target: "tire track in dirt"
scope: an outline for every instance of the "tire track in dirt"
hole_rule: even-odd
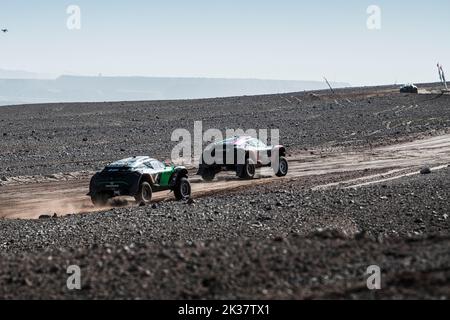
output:
[[[368,169],[386,170],[385,173],[374,175],[369,173],[365,176],[345,181],[338,181],[322,186],[318,186],[314,188],[325,188],[354,183],[361,186],[368,182],[373,183],[397,176],[406,176],[423,165],[434,166],[443,166],[450,163],[450,134],[410,142],[354,152],[333,152],[317,154],[305,153],[299,153],[289,157],[289,175],[284,178],[274,177],[270,168],[262,168],[254,180],[240,180],[230,173],[221,174],[215,181],[207,183],[195,176],[191,179],[194,198],[234,189],[268,183],[281,179],[294,180],[303,177],[323,175],[345,172],[362,171]],[[11,184],[0,186],[0,217],[11,218],[37,218],[41,215],[60,215],[95,212],[107,210],[112,207],[95,208],[87,195],[89,184],[89,177],[85,175],[80,178],[71,180],[23,184]],[[154,201],[172,200],[174,195],[168,191],[154,193]],[[129,204],[133,198],[126,198]]]

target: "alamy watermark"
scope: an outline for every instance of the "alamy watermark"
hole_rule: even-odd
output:
[[[69,290],[81,290],[81,268],[77,265],[70,265],[67,269],[67,274],[71,275],[67,278],[66,285]]]
[[[172,133],[171,137],[171,141],[179,143],[172,149],[171,156],[172,163],[186,164],[191,165],[194,159],[199,160],[199,164],[219,164],[232,163],[242,165],[250,158],[255,163],[257,162],[263,165],[267,165],[271,164],[276,168],[278,159],[277,149],[280,139],[279,129],[248,129],[244,131],[243,129],[226,129],[224,135],[221,130],[212,128],[203,132],[203,125],[202,121],[195,121],[193,134],[188,130],[184,128],[175,129]],[[244,148],[232,148],[229,150],[218,149],[223,147],[224,144],[217,144],[217,142],[222,142],[225,140],[231,140],[230,147],[237,146]],[[259,152],[264,150],[271,150],[271,152]],[[206,144],[205,148],[202,147]]]
[[[66,10],[66,13],[69,15],[66,22],[66,25],[69,30],[80,30],[81,28],[81,10],[79,6],[77,5],[69,5]]]
[[[377,265],[372,265],[367,268],[366,273],[366,274],[370,276],[367,278],[366,284],[368,289],[371,290],[380,290],[381,288],[381,268]]]
[[[380,30],[381,28],[381,8],[377,5],[371,5],[367,8],[366,13],[369,15],[366,22],[367,28],[367,29],[372,30]]]

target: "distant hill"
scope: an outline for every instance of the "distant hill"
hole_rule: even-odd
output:
[[[46,79],[55,78],[50,75],[44,74],[40,74],[26,71],[18,70],[11,70],[1,69],[0,67],[0,79]]]
[[[0,79],[0,105],[32,103],[73,102],[95,102],[110,101],[188,99],[251,95],[293,92],[297,91],[327,89],[326,83],[317,81],[292,81],[245,79],[195,78],[136,77],[99,77],[77,76],[62,76],[56,79]],[[335,88],[351,86],[346,83],[331,83]]]

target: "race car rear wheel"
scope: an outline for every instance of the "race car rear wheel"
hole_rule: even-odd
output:
[[[212,169],[205,169],[202,174],[201,176],[203,180],[208,182],[213,180],[215,176],[215,171]]]
[[[135,199],[138,204],[148,204],[151,202],[152,196],[152,190],[151,185],[147,182],[142,182],[142,183],[137,194],[135,195]]]
[[[175,198],[178,200],[182,200],[190,198],[191,194],[191,186],[189,180],[185,177],[181,177],[183,178],[180,178],[176,185],[174,190]]]
[[[256,172],[256,167],[252,160],[249,157],[247,160],[246,158],[245,164],[240,168],[240,172],[239,177],[243,179],[253,179]]]
[[[286,176],[288,172],[288,163],[286,158],[284,157],[280,157],[278,163],[278,167],[275,173],[277,175],[275,176],[281,177]]]
[[[95,207],[100,207],[107,205],[110,195],[107,193],[103,192],[99,193],[98,193],[91,195],[91,200]]]

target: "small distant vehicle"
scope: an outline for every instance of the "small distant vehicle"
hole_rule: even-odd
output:
[[[2,29],[0,30],[4,33],[8,32],[8,29]]]
[[[278,177],[286,176],[288,172],[288,162],[286,158],[286,149],[283,145],[272,146],[268,146],[259,140],[250,136],[237,136],[211,144],[205,148],[199,163],[199,168],[197,174],[201,176],[204,181],[212,181],[217,173],[224,171],[235,171],[237,176],[242,179],[250,179],[254,178],[256,172],[256,168],[272,166],[275,173]],[[213,161],[204,161],[210,157],[216,159]],[[221,154],[220,158],[215,156]]]
[[[107,204],[108,200],[116,196],[133,196],[138,204],[150,204],[153,192],[168,190],[172,190],[177,200],[189,199],[191,195],[191,186],[188,177],[188,172],[186,168],[182,166],[175,166],[171,164],[166,164],[148,156],[137,156],[120,160],[107,165],[102,171],[98,172],[91,178],[89,192],[92,202],[96,206],[103,206]]]
[[[413,84],[404,84],[400,89],[400,93],[410,93],[417,94],[418,92],[418,87]]]

